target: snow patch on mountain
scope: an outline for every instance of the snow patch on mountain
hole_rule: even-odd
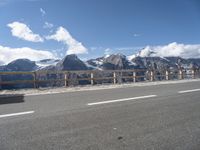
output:
[[[95,70],[101,70],[103,69],[98,66],[96,66],[90,65],[88,62],[84,62],[87,67]]]
[[[45,60],[36,61],[36,65],[40,68],[43,68],[49,66],[54,66],[61,60],[57,59],[43,59]]]

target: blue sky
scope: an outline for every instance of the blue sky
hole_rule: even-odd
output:
[[[81,49],[79,50],[83,52],[76,52],[80,57],[84,59],[101,56],[107,53],[122,53],[126,55],[130,55],[149,45],[154,47],[161,45],[166,46],[174,42],[186,45],[199,45],[200,33],[200,0],[0,0],[0,48],[8,47],[12,49],[27,47],[36,50],[47,50],[53,54],[57,53],[57,57],[63,57],[70,48],[72,53],[76,51],[73,48]],[[17,34],[12,32],[12,28],[19,29],[11,24],[15,22],[22,23],[28,27],[33,35],[31,40],[23,37],[21,32]],[[63,30],[69,37],[67,38],[58,39],[58,32],[61,26]],[[40,36],[43,41],[34,41],[36,35]],[[200,51],[198,48],[196,51]]]

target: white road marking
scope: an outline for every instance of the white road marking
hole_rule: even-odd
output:
[[[89,103],[87,104],[88,106],[97,105],[111,103],[120,102],[125,101],[129,101],[133,100],[142,99],[148,98],[157,97],[157,95],[149,95],[145,96],[142,96],[129,98],[119,99],[114,100],[102,101],[93,103]]]
[[[200,91],[200,89],[194,89],[190,90],[180,91],[177,93],[187,93]]]
[[[25,94],[25,96],[35,96],[46,95],[57,94],[61,94],[66,92],[67,91],[62,91],[60,92],[53,92],[39,93],[35,93],[29,94]]]
[[[7,114],[0,115],[0,118],[4,118],[8,117],[17,116],[23,115],[30,114],[34,113],[34,111],[28,111],[26,112],[21,112],[17,113]]]

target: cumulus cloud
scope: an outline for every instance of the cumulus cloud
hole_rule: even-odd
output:
[[[29,59],[33,61],[36,61],[44,59],[54,59],[57,57],[52,53],[48,51],[42,50],[40,50],[32,49],[28,47],[16,48],[5,47],[0,45],[0,58],[1,62],[0,62],[1,64],[0,65],[5,64],[7,64],[12,61],[17,59],[21,59],[25,58]]]
[[[40,11],[43,17],[44,16],[46,15],[46,11],[42,8],[40,8]]]
[[[36,34],[35,35],[32,31],[26,24],[18,22],[14,22],[7,25],[7,26],[11,28],[12,35],[19,38],[27,41],[36,42],[43,42],[44,40],[40,35]]]
[[[83,54],[88,53],[87,47],[86,49],[81,42],[79,42],[71,36],[71,34],[67,31],[68,30],[62,27],[59,27],[56,32],[55,34],[51,35],[46,37],[47,40],[55,40],[59,42],[63,42],[64,44],[68,46],[68,50],[67,50],[66,54]]]
[[[179,56],[185,58],[200,58],[200,44],[181,44],[174,42],[167,45],[159,46],[147,46],[142,50],[139,52],[139,56],[143,57],[152,56],[168,57],[173,56],[175,57]]]
[[[149,46],[146,46],[145,48],[140,51],[137,55],[138,56],[142,57],[146,57],[153,56],[156,52],[153,51],[155,50],[151,50],[153,49]]]
[[[43,26],[43,28],[48,29],[50,29],[54,27],[55,26],[51,23],[47,22],[45,22]]]

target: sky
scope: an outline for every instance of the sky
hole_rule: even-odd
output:
[[[113,53],[122,53],[128,56],[138,52],[142,49],[145,56],[150,51],[156,51],[158,56],[172,56],[195,57],[200,58],[200,0],[0,0],[0,64],[7,63],[18,58],[27,58],[33,60],[38,60],[48,58],[62,58],[69,54],[77,54],[81,59],[85,60]]]

